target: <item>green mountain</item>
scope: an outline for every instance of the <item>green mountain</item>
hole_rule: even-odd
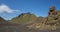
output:
[[[20,15],[19,16],[12,19],[11,21],[15,23],[27,23],[33,21],[37,18],[34,14],[28,13],[24,13]]]

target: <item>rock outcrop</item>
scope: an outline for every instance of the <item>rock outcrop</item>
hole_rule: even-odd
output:
[[[54,6],[50,7],[50,9],[48,15],[47,22],[45,23],[53,25],[56,24],[60,22],[59,19],[60,21],[60,11],[56,10]]]

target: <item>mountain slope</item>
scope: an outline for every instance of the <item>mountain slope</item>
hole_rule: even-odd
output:
[[[11,21],[17,23],[25,23],[33,21],[37,18],[34,14],[27,13],[23,13],[25,14],[22,14],[17,17],[12,19]]]

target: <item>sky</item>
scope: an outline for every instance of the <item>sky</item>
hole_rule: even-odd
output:
[[[7,20],[11,20],[12,18],[16,17],[22,13],[26,13],[29,12],[35,14],[36,16],[40,16],[44,17],[48,16],[49,7],[51,6],[55,6],[58,11],[60,8],[60,0],[0,0],[0,17],[2,17]]]

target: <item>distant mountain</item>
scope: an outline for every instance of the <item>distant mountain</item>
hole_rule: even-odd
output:
[[[10,25],[17,24],[12,22],[11,22],[4,19],[5,18],[0,17],[0,25]]]
[[[1,17],[0,18],[0,22],[4,21],[6,20]]]
[[[20,15],[19,16],[12,19],[11,21],[17,23],[26,23],[34,21],[37,17],[33,14],[29,13],[25,13]]]
[[[1,17],[0,18],[0,24],[5,24],[7,21]]]

